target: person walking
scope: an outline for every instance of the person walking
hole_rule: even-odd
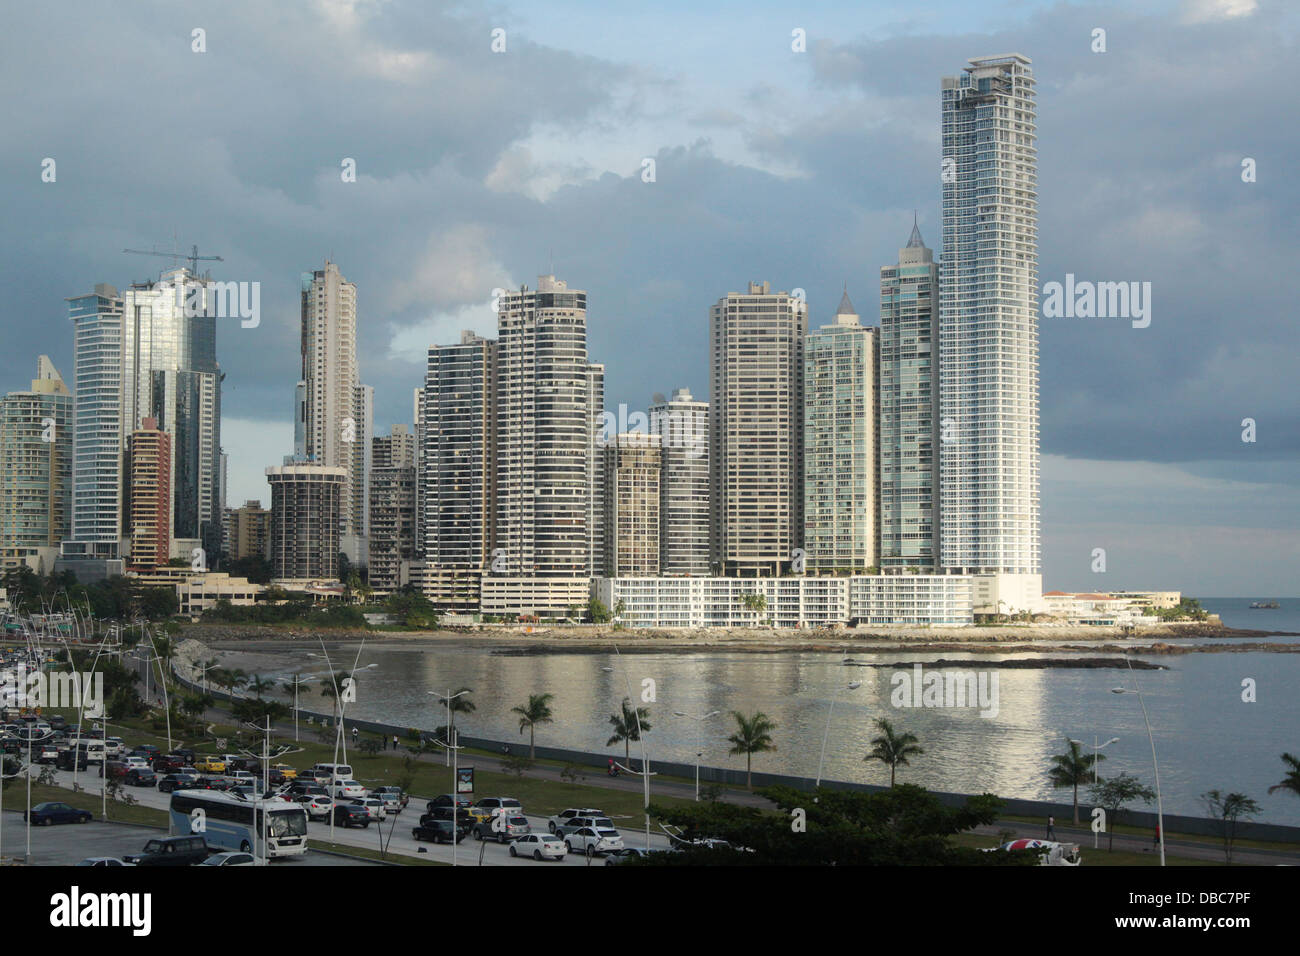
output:
[[[1049,815],[1047,822],[1046,835],[1046,840],[1055,840],[1054,823],[1054,816]]]
[[[398,749],[398,736],[394,735],[392,739],[393,747],[395,751]]]
[[[1157,824],[1154,831],[1153,840],[1153,849],[1159,846],[1161,842],[1161,834],[1159,825]]]

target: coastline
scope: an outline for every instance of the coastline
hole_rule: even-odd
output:
[[[430,631],[310,630],[257,625],[195,624],[184,626],[179,638],[199,640],[207,645],[265,649],[299,645],[370,643],[387,646],[478,646],[501,654],[603,653],[616,645],[621,653],[659,653],[667,651],[803,652],[954,651],[969,653],[1042,652],[1122,654],[1132,650],[1162,654],[1255,652],[1300,653],[1300,642],[1267,642],[1259,638],[1300,636],[1296,634],[1230,628],[1219,624],[1191,622],[1157,624],[1126,637],[1117,627],[1032,625],[952,628],[834,629],[717,628],[679,629],[613,629],[595,625],[549,627],[506,625],[449,628]],[[1176,643],[1204,639],[1234,639],[1234,644]]]

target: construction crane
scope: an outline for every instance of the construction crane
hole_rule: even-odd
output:
[[[124,249],[124,253],[158,256],[175,259],[184,259],[189,261],[191,275],[198,276],[197,264],[200,260],[211,261],[225,261],[219,256],[199,256],[197,246],[193,244],[190,255],[178,253],[168,253],[155,251],[148,251]]]

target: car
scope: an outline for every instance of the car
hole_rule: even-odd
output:
[[[222,776],[200,775],[195,782],[198,788],[222,791],[226,791],[230,789],[232,785],[228,779]]]
[[[421,824],[412,830],[413,838],[417,841],[427,841],[450,844],[452,840],[452,824],[450,820],[431,820],[426,823],[422,820]],[[456,843],[461,842],[467,834],[468,828],[462,826],[456,828]]]
[[[606,856],[605,865],[610,866],[619,865],[633,860],[646,858],[653,854],[667,852],[661,848],[625,847],[624,848],[610,851]]]
[[[127,785],[140,787],[145,786],[153,787],[156,783],[158,778],[156,773],[152,769],[136,767],[131,767],[124,776],[124,780]]]
[[[186,775],[174,773],[170,773],[158,778],[156,785],[158,790],[163,793],[169,793],[179,790],[194,789],[197,785],[196,780]]]
[[[224,775],[228,778],[242,785],[252,785],[255,778],[260,784],[260,776],[256,777],[252,772],[245,770],[230,770]]]
[[[83,860],[76,864],[77,866],[98,867],[122,867],[135,865],[114,857],[92,857]]]
[[[333,820],[336,825],[340,824],[346,827],[359,826],[363,828],[368,828],[370,821],[370,816],[365,807],[351,803],[336,803],[333,808]]]
[[[214,854],[202,861],[199,865],[212,866],[233,866],[256,865],[256,860],[250,853],[239,851],[228,851]]]
[[[304,796],[317,795],[329,797],[329,795],[325,787],[313,782],[308,782],[301,780],[297,780],[290,783],[286,789],[286,792],[293,796]]]
[[[558,828],[575,818],[602,818],[606,816],[603,811],[591,808],[570,808],[552,816],[548,820],[548,829],[550,833],[555,834]]]
[[[57,763],[58,755],[58,748],[52,745],[42,745],[40,748],[33,751],[33,762],[46,765]]]
[[[55,824],[72,823],[89,823],[93,816],[91,812],[73,807],[63,802],[44,802],[33,807],[30,814],[30,822],[34,825],[46,826]],[[22,817],[25,821],[29,819],[28,814],[25,810]]]
[[[367,791],[361,784],[354,780],[349,779],[337,782],[332,788],[332,794],[335,798],[352,799],[362,798],[367,796]]]
[[[155,772],[162,774],[170,774],[185,769],[186,765],[183,759],[179,755],[171,754],[165,754],[155,758],[152,765]]]
[[[389,813],[399,813],[409,802],[409,796],[404,793],[400,787],[392,786],[382,786],[374,788],[370,791],[372,796],[378,797],[384,801]]]
[[[194,762],[193,766],[200,772],[217,774],[224,773],[226,769],[226,765],[225,761],[215,756],[209,755],[205,755]]]
[[[197,783],[201,775],[198,771],[191,766],[184,766],[172,771],[175,775],[188,778],[192,782]]]
[[[99,776],[111,778],[125,777],[126,773],[130,769],[124,761],[118,760],[108,760],[99,766]]]
[[[330,815],[334,806],[333,799],[323,794],[301,795],[296,801],[303,806],[311,819],[327,819]]]
[[[130,751],[130,755],[142,757],[149,762],[151,766],[154,760],[161,755],[161,751],[158,747],[151,745],[145,744],[136,746]],[[109,738],[110,741],[116,738]]]
[[[420,825],[426,825],[431,821],[451,821],[453,811],[450,806],[434,808],[421,816],[419,821]],[[475,822],[467,809],[463,808],[456,808],[455,813],[458,824],[468,831],[472,830]]]
[[[193,765],[197,755],[193,749],[189,748],[179,748],[173,748],[168,756],[175,756],[180,758],[187,765]]]
[[[523,815],[523,806],[519,800],[509,797],[486,797],[481,799],[470,808],[471,815],[479,822],[489,819],[504,810],[514,814]]]
[[[142,755],[128,755],[121,761],[126,765],[128,769],[132,768],[151,769],[151,761]]]
[[[428,801],[426,805],[427,811],[432,811],[440,807],[450,807],[454,805],[463,808],[467,810],[472,807],[473,802],[469,797],[462,795],[442,794]]]
[[[121,757],[126,751],[125,742],[119,737],[110,737],[105,740],[105,755],[111,757]]]
[[[140,866],[188,866],[202,863],[211,853],[203,836],[175,836],[177,837],[156,838],[148,840],[141,853],[124,857],[125,861]]]
[[[298,771],[294,768],[286,764],[278,763],[280,764],[273,764],[270,769],[281,773],[286,780],[292,781],[298,777]]]
[[[274,768],[268,768],[265,777],[269,785],[273,787],[280,787],[289,781],[282,772]]]
[[[529,856],[538,861],[545,859],[563,860],[568,851],[563,841],[551,834],[528,833],[521,835],[511,843],[509,851],[511,856]]]
[[[583,828],[604,829],[614,829],[612,822],[608,817],[602,816],[594,817],[574,817],[563,823],[558,824],[554,833],[562,838],[573,832]]]
[[[475,837],[480,840],[493,839],[500,843],[505,843],[518,837],[531,832],[531,827],[524,816],[500,812],[497,816],[486,819],[480,820],[474,826]]]
[[[625,848],[620,834],[612,828],[597,828],[586,826],[564,836],[564,843],[570,852],[581,852],[587,855],[603,855],[612,851]]]
[[[368,797],[356,798],[351,801],[353,804],[361,806],[366,809],[370,819],[382,821],[386,817],[387,813],[385,806],[384,801],[377,797],[369,796]]]

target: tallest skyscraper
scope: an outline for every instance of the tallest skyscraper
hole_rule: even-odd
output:
[[[1035,575],[1040,574],[1036,130],[1035,83],[1029,58],[1019,54],[972,59],[962,75],[942,80],[942,246],[939,336],[940,565],[950,571]]]

